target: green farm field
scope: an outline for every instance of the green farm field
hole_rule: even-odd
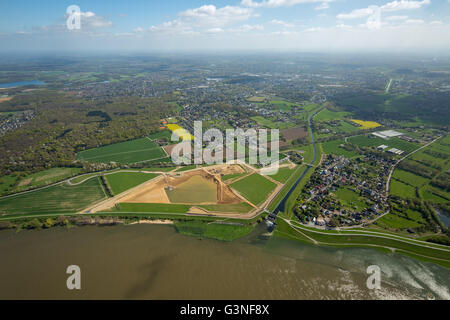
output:
[[[383,139],[378,137],[369,137],[365,135],[360,135],[362,136],[357,136],[349,138],[348,141],[354,144],[359,146],[370,147],[376,147],[382,145],[386,145],[390,148],[396,148],[404,151],[408,153],[412,152],[420,147],[420,145],[413,143],[408,142],[395,137],[388,140]]]
[[[240,238],[244,236],[250,232],[254,227],[250,225],[230,225],[218,223],[210,223],[206,224],[198,221],[188,221],[184,222],[176,222],[175,227],[178,232],[182,234],[203,238],[208,238],[215,239],[223,241],[232,241]]]
[[[416,228],[426,224],[421,215],[420,212],[415,211],[411,210],[407,210],[406,215],[401,215],[395,212],[387,214],[378,220],[375,224],[383,228],[390,229],[403,230],[409,228]]]
[[[332,111],[328,109],[324,109],[315,116],[314,119],[316,121],[321,121],[336,120],[341,119],[347,116],[349,116],[352,114],[349,112],[338,112]]]
[[[8,192],[13,187],[16,182],[16,180],[19,178],[15,175],[11,175],[2,176],[0,179],[0,194],[3,194]]]
[[[286,181],[284,186],[282,190],[281,190],[270,204],[268,208],[270,212],[271,211],[275,210],[276,207],[285,196],[305,170],[306,166],[307,165],[299,165],[301,166],[297,166],[287,181]]]
[[[271,100],[270,103],[272,105],[283,111],[290,111],[292,107],[293,106],[297,105],[294,103],[282,100]]]
[[[305,111],[310,112],[317,108],[318,106],[318,104],[313,103],[311,104],[305,105],[303,108]]]
[[[168,172],[172,171],[176,169],[176,167],[146,167],[144,168],[140,168],[137,170],[141,171],[158,172]]]
[[[324,153],[327,154],[332,154],[346,156],[344,157],[351,158],[357,156],[358,154],[354,152],[345,150],[344,148],[340,147],[340,145],[345,145],[345,142],[341,140],[333,140],[331,141],[323,142],[322,144]]]
[[[253,204],[258,205],[262,203],[276,187],[276,184],[262,176],[256,173],[255,173],[243,179],[233,183],[230,186],[237,191],[248,200]]]
[[[400,181],[393,179],[391,181],[390,188],[390,192],[391,194],[405,198],[414,198],[415,196],[415,188]]]
[[[443,171],[450,169],[450,135],[447,135],[429,146],[419,151],[410,157],[411,159],[421,163],[435,168],[439,168]]]
[[[238,173],[223,175],[222,177],[222,181],[226,181],[238,178],[243,176],[247,174],[246,172],[242,173]]]
[[[227,204],[207,205],[196,205],[196,207],[199,207],[211,212],[231,212],[242,213],[246,213],[252,210],[254,208],[251,206],[246,202],[241,202],[243,203],[233,204]]]
[[[169,204],[147,203],[120,203],[119,208],[115,208],[113,211],[121,212],[125,212],[130,213],[128,212],[145,213],[178,213],[183,214],[188,212],[191,206],[182,204]]]
[[[256,96],[251,97],[247,98],[247,101],[251,102],[255,102],[259,103],[264,102],[266,98],[264,97]]]
[[[117,162],[123,164],[140,162],[150,160],[154,160],[166,157],[165,152],[154,142],[147,138],[138,139],[124,142],[87,150],[80,152],[77,156],[77,160],[85,160],[85,161],[102,163]]]
[[[360,199],[359,195],[355,192],[346,188],[339,188],[335,193],[338,198],[339,199],[340,199],[344,206],[348,207],[349,208],[355,208],[355,206],[358,210],[362,210],[368,206],[361,200]]]
[[[270,120],[272,119],[265,118],[261,116],[254,116],[250,118],[255,121],[260,125],[266,127],[270,129],[279,129],[281,130],[295,127],[296,125],[295,123],[287,122],[277,122]]]
[[[13,190],[17,192],[31,188],[34,188],[54,183],[71,177],[77,175],[81,172],[81,168],[53,168],[46,170],[28,175],[20,180],[17,187]]]
[[[156,178],[157,174],[146,173],[140,172],[120,172],[116,173],[105,175],[105,176],[114,194],[117,195],[125,191],[141,184],[151,179]]]
[[[179,204],[173,204],[141,203],[120,203],[118,208],[112,210],[117,212],[138,213],[159,213],[186,214],[193,205]],[[195,205],[195,207],[203,208],[208,211],[215,212],[227,212],[246,213],[253,209],[248,203],[244,202],[237,204],[228,204],[206,205]]]
[[[445,181],[450,169],[450,136],[447,135],[425,148],[414,154],[410,158],[409,163],[417,168],[416,170],[421,172],[421,174],[425,173],[433,178],[433,180],[409,172],[405,173],[403,177],[398,177],[394,174],[395,177],[410,184],[419,188],[419,194],[422,199],[438,204],[449,203],[450,199],[450,192],[433,184],[436,180]]]
[[[430,201],[436,203],[449,203],[450,201],[450,192],[446,192],[440,189],[433,187],[429,185],[425,185],[427,186],[422,187],[419,192],[421,196],[424,200]]]
[[[0,178],[0,194],[14,193],[28,190],[52,184],[66,179],[77,175],[81,172],[81,168],[53,168],[50,169],[30,174],[24,176],[20,176],[16,174],[7,175]]]
[[[186,165],[188,166],[184,166],[174,171],[176,172],[180,172],[196,169],[197,167],[197,165]]]
[[[417,162],[428,167],[442,169],[449,164],[448,159],[450,159],[450,155],[449,154],[447,159],[443,159],[435,156],[433,156],[429,153],[425,153],[424,151],[430,152],[431,148],[427,148],[424,150],[422,150],[412,155],[409,159],[410,160]],[[442,149],[438,152],[443,155]]]
[[[295,171],[295,169],[291,169],[284,167],[286,168],[279,168],[278,173],[270,176],[271,178],[282,183],[285,183]]]
[[[70,180],[71,183],[73,184],[77,184],[91,178],[99,175],[99,173],[89,173],[91,174],[81,175]]]
[[[170,139],[172,135],[172,133],[168,130],[163,130],[156,133],[149,135],[149,137],[151,140],[164,139]]]
[[[393,178],[400,181],[415,187],[419,187],[429,182],[429,179],[423,177],[410,172],[399,169],[396,169],[393,175]]]
[[[64,183],[42,189],[0,199],[0,214],[12,215],[13,214],[31,214],[54,213],[73,213],[81,210],[93,203],[106,197],[102,188],[99,182],[99,178],[95,178],[87,181],[79,185],[74,186],[70,186]]]
[[[319,132],[318,134],[318,138],[328,137],[333,135],[336,134],[345,134],[355,132],[361,129],[345,121],[340,120],[342,121],[338,121],[339,125],[331,125],[330,123],[326,122],[321,123],[321,125],[331,131],[327,133],[323,132]]]

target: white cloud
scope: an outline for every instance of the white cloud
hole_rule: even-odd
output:
[[[246,20],[250,18],[255,15],[252,9],[248,8],[244,8],[236,6],[226,6],[222,8],[218,8],[213,5],[205,5],[198,8],[193,9],[189,9],[179,14],[182,17],[199,25],[206,26],[213,26],[217,27],[226,25],[234,22]]]
[[[401,1],[396,0],[381,6],[381,10],[385,12],[390,12],[403,10],[418,9],[420,8],[424,5],[428,5],[432,1],[428,0],[419,1],[399,0]]]
[[[385,20],[390,21],[400,21],[408,19],[408,16],[389,16],[385,18]]]
[[[310,27],[312,28],[308,28],[303,31],[305,32],[316,32],[324,30],[324,28],[320,27]]]
[[[379,7],[375,6],[370,6],[366,8],[352,10],[350,13],[342,13],[337,15],[337,19],[349,19],[364,18],[374,14],[376,9],[379,8],[381,12],[392,12],[404,10],[418,9],[425,5],[430,4],[430,0],[417,1],[403,0],[395,0]]]
[[[133,28],[133,32],[138,33],[143,33],[145,31],[142,27],[138,27],[134,29]]]
[[[420,19],[409,19],[404,22],[407,24],[423,24],[424,22],[424,20]]]
[[[322,2],[320,5],[314,8],[316,10],[324,10],[329,9],[329,5],[328,2]]]
[[[73,15],[76,16],[80,15],[81,27],[82,28],[91,28],[108,27],[112,26],[112,22],[101,16],[97,15],[93,12],[89,11],[85,12],[74,12]],[[69,15],[65,14],[65,19],[67,19]]]
[[[38,48],[63,43],[69,48],[75,43],[94,48],[137,49],[197,50],[202,49],[268,49],[279,48],[287,50],[343,50],[399,50],[450,49],[450,25],[438,21],[439,17],[430,17],[426,23],[412,15],[407,15],[407,10],[417,9],[429,3],[429,1],[384,0],[384,5],[353,10],[349,13],[341,13],[341,19],[332,27],[321,27],[301,26],[299,20],[284,21],[270,18],[264,26],[251,19],[257,15],[259,8],[266,8],[286,6],[302,3],[310,3],[311,9],[320,7],[324,3],[331,3],[331,1],[309,0],[242,0],[241,5],[220,7],[206,5],[181,12],[173,20],[152,26],[139,27],[130,32],[99,31],[103,27],[113,25],[110,21],[92,12],[84,12],[81,17],[85,24],[79,32],[68,32],[63,23],[52,26],[47,26],[26,34],[17,35],[15,40],[19,46],[25,38],[36,36],[31,43]],[[358,21],[350,26],[346,19],[364,18],[373,15],[375,8],[382,9],[385,13],[380,24],[383,28],[374,29],[364,20]],[[251,6],[243,6],[245,2]],[[47,36],[51,31],[52,37]]]
[[[206,30],[206,33],[211,33],[213,34],[222,33],[225,31],[221,28],[213,28]]]
[[[299,34],[297,32],[287,31],[274,31],[276,32],[272,32],[268,35],[273,36],[286,36]]]
[[[295,25],[294,24],[285,22],[280,20],[274,19],[275,20],[271,20],[270,23],[276,25],[280,25],[286,28],[293,28]]]
[[[236,28],[232,28],[227,30],[229,32],[240,33],[254,31],[260,31],[264,30],[264,27],[261,25],[250,25],[246,24]]]
[[[182,35],[192,34],[195,33],[193,29],[190,25],[185,24],[183,21],[179,20],[174,20],[172,21],[168,21],[156,26],[151,26],[149,29],[150,32],[157,33],[173,34]]]
[[[337,15],[337,18],[340,19],[350,19],[363,18],[368,17],[368,16],[373,14],[374,13],[374,9],[370,8],[364,8],[362,9],[356,9],[350,12],[351,13],[344,14],[342,13]]]
[[[66,36],[69,34],[81,36],[101,36],[105,34],[100,32],[99,33],[98,29],[107,27],[111,27],[113,23],[107,19],[94,13],[95,12],[88,11],[84,12],[75,12],[71,13],[75,16],[79,16],[80,22],[80,29],[69,30],[67,26],[66,22],[69,17],[69,14],[65,14],[64,16],[61,16],[63,22],[55,24],[38,26],[32,26],[30,31],[23,32],[24,34],[35,35],[51,34],[55,36],[61,35]]]
[[[346,29],[348,30],[353,28],[352,26],[344,24],[337,24],[335,27],[335,28],[340,29]]]
[[[146,31],[156,34],[169,34],[175,36],[209,34],[220,34],[228,32],[240,33],[263,29],[262,25],[252,25],[246,24],[233,28],[223,29],[228,25],[235,25],[237,22],[244,21],[256,16],[252,8],[246,8],[235,6],[227,6],[219,8],[213,5],[205,5],[200,7],[186,10],[177,14],[180,18],[157,25],[151,27],[147,30],[140,28],[134,30],[136,34],[141,34]]]
[[[241,3],[242,6],[253,8],[257,8],[264,7],[268,8],[281,7],[286,7],[293,6],[298,4],[313,3],[319,3],[317,2],[325,3],[335,1],[333,0],[263,0],[259,2],[258,1],[248,0],[242,0]]]
[[[398,25],[396,26],[389,26],[376,30],[368,30],[365,26],[348,28],[342,25],[338,25],[331,28],[310,28],[303,31],[303,36],[297,36],[298,43],[307,44],[309,48],[321,48],[330,51],[334,50],[343,51],[349,48],[352,50],[388,50],[401,52],[404,51],[432,49],[444,50],[444,48],[450,48],[450,26],[444,24],[437,26],[431,26],[418,22]]]

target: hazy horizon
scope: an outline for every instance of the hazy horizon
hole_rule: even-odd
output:
[[[121,52],[125,53],[222,51],[229,52],[331,52],[341,53],[352,52],[419,53],[443,54],[450,49],[450,2],[446,0],[374,0],[370,1],[330,0],[285,0],[185,1],[149,2],[137,0],[126,4],[100,1],[58,1],[50,0],[38,6],[30,1],[25,0],[0,4],[1,19],[0,26],[1,52]],[[66,21],[72,19],[79,18],[79,28],[69,30]],[[66,10],[71,5],[75,5],[81,10],[71,16]]]

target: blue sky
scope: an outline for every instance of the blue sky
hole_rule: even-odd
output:
[[[450,48],[450,0],[269,0],[202,1],[196,0],[171,0],[159,1],[129,0],[125,1],[75,0],[68,1],[54,0],[18,0],[0,2],[0,38],[3,51],[23,50],[28,51],[63,50],[74,51],[116,50],[125,51],[178,50],[266,50],[324,51],[387,50],[398,51],[421,50],[444,51]],[[70,5],[77,5],[81,10],[81,30],[68,30],[65,22],[67,18],[66,9]]]

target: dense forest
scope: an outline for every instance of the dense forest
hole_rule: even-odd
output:
[[[34,110],[36,117],[17,130],[8,133],[0,138],[0,175],[7,174],[16,171],[35,171],[55,166],[71,165],[77,152],[87,149],[141,137],[156,131],[160,124],[160,119],[176,112],[176,107],[172,104],[166,103],[171,97],[157,98],[122,97],[99,100],[90,100],[78,97],[72,93],[62,93],[54,91],[36,91],[31,94],[16,95],[11,101],[4,102],[0,106],[0,111]]]
[[[383,120],[387,119],[403,121],[414,121],[418,119],[426,123],[437,125],[447,126],[450,122],[450,116],[449,112],[450,106],[450,92],[428,91],[412,95],[396,95],[382,94],[370,92],[357,92],[340,94],[335,97],[335,103],[344,109],[353,112],[356,117],[364,120],[379,121],[383,122]]]

